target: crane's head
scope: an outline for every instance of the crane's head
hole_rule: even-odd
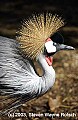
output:
[[[18,32],[19,36],[18,34],[17,40],[19,41],[20,48],[22,52],[23,50],[23,52],[28,58],[35,59],[41,52],[45,53],[46,56],[50,56],[54,55],[57,51],[62,50],[70,49],[74,49],[73,47],[62,44],[63,42],[64,41],[62,36],[61,35],[57,35],[58,33],[57,34],[58,29],[59,29],[64,26],[64,20],[62,18],[55,14],[56,15],[52,15],[52,13],[44,13],[40,14],[35,14],[24,22],[21,28]],[[45,45],[45,50],[44,48]]]
[[[64,43],[64,39],[63,39],[62,35],[58,34],[60,33],[56,33],[50,38],[46,39],[45,44],[44,51],[45,57],[46,55],[46,60],[49,65],[52,65],[52,61],[53,55],[57,52],[61,50],[74,50],[75,48],[71,46],[66,45],[62,44]]]

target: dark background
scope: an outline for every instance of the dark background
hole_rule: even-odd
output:
[[[33,13],[38,13],[45,12],[47,11],[52,13],[55,14],[55,13],[61,16],[65,19],[66,24],[64,28],[65,29],[61,29],[62,34],[64,37],[66,43],[70,45],[71,43],[74,47],[78,47],[78,38],[77,40],[78,36],[78,2],[75,0],[46,0],[48,1],[44,0],[1,0],[0,3],[0,35],[6,36],[8,37],[15,38],[16,34],[16,32],[20,26],[21,25],[21,21],[22,21],[32,14]]]
[[[22,21],[32,14],[33,13],[39,13],[48,11],[54,14],[56,13],[57,14],[63,18],[64,18],[66,23],[64,27],[59,31],[63,36],[65,40],[65,44],[67,44],[75,47],[76,49],[73,51],[63,51],[56,54],[55,55],[53,61],[53,68],[55,69],[56,75],[56,80],[54,85],[50,91],[48,93],[41,97],[35,100],[28,102],[19,108],[18,108],[16,112],[23,112],[43,113],[47,113],[45,112],[52,113],[59,113],[59,114],[63,112],[64,113],[75,113],[76,115],[76,117],[66,117],[58,118],[56,117],[52,120],[59,120],[57,119],[68,120],[78,120],[78,1],[74,0],[29,0],[0,0],[0,35],[15,39],[16,33],[16,32],[21,25]],[[51,120],[52,118],[43,117],[43,118],[20,118],[8,118],[7,116],[5,117],[0,117],[0,120],[45,120]],[[3,105],[5,108],[5,104],[9,103],[10,101],[5,102],[7,103],[0,103],[0,109],[2,109]],[[37,64],[35,64],[36,68],[39,73],[41,73],[41,70]],[[2,100],[2,98],[0,95],[0,99]]]

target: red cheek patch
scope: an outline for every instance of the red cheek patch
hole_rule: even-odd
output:
[[[46,56],[46,58],[45,58],[47,63],[48,63],[49,66],[51,66],[53,62],[53,57],[51,55],[50,57]]]
[[[49,41],[53,41],[49,38],[45,40],[45,43]]]

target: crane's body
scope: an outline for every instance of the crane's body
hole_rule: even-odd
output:
[[[52,66],[52,62],[53,56],[57,51],[62,50],[68,49],[69,50],[73,50],[74,48],[70,46],[65,45],[54,42],[54,38],[50,38],[58,29],[64,25],[64,23],[61,19],[61,18],[56,15],[52,16],[52,14],[48,13],[46,15],[42,14],[39,16],[33,15],[32,19],[27,20],[23,25],[20,31],[19,30],[19,35],[16,40],[3,37],[0,37],[0,94],[3,96],[10,96],[6,99],[14,98],[12,97],[16,98],[14,102],[6,108],[4,110],[0,111],[0,114],[4,114],[18,107],[24,103],[25,102],[34,98],[42,95],[48,91],[53,85],[55,81],[55,72]],[[43,70],[43,75],[39,77],[35,71],[33,64],[33,59],[34,59],[36,58]],[[64,41],[62,40],[60,43],[61,43]],[[56,35],[56,39],[58,38]],[[5,98],[4,101],[6,100]],[[29,56],[29,60],[28,58]]]
[[[19,96],[18,97],[20,98],[19,102],[21,99],[21,103],[23,102],[22,98],[25,97],[25,100],[23,101],[27,101],[35,97],[36,97],[40,96],[46,92],[53,86],[55,79],[55,72],[53,68],[53,67],[48,65],[43,54],[40,54],[37,58],[37,59],[43,70],[43,74],[42,76],[38,76],[35,71],[32,65],[29,60],[28,60],[21,55],[19,50],[18,47],[19,46],[16,40],[3,37],[0,37],[0,91],[1,95],[9,95],[15,97]],[[15,107],[18,106],[17,103]],[[19,106],[21,105],[20,103]]]

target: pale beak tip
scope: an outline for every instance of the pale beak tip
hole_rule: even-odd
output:
[[[75,50],[75,48],[71,46],[67,46],[67,49],[71,50]]]
[[[75,50],[74,46],[73,48],[72,46],[71,50]]]

